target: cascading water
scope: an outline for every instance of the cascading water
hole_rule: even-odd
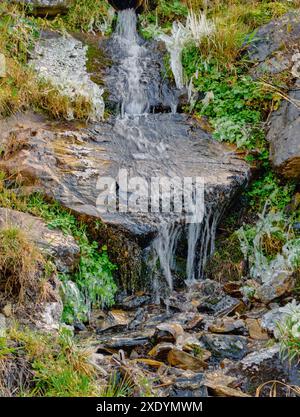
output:
[[[119,12],[118,18],[117,29],[116,27],[117,41],[119,42],[125,56],[121,63],[120,70],[124,74],[127,81],[127,89],[119,91],[123,92],[122,103],[122,115],[126,114],[139,115],[148,111],[149,107],[145,89],[142,83],[142,78],[143,72],[141,62],[146,58],[147,52],[145,48],[140,44],[140,40],[136,29],[137,25],[137,19],[136,14],[133,9],[126,9],[126,10]]]
[[[121,104],[120,114],[116,119],[114,127],[114,134],[125,137],[126,141],[115,143],[118,148],[122,147],[124,153],[124,168],[129,168],[136,175],[147,176],[146,180],[150,179],[155,172],[162,171],[167,178],[175,178],[178,174],[180,161],[170,160],[165,157],[167,145],[172,147],[180,128],[172,111],[176,106],[175,93],[162,83],[161,76],[161,69],[157,61],[157,56],[154,56],[150,45],[140,38],[137,32],[137,18],[133,9],[119,11],[116,32],[113,37],[111,48],[115,51],[114,57],[117,64],[106,79],[110,91],[115,89],[115,96],[119,95],[119,100]],[[149,214],[158,231],[157,235],[151,244],[152,260],[152,267],[158,267],[167,282],[169,288],[173,289],[173,272],[176,268],[176,253],[180,241],[184,235],[187,242],[186,255],[186,283],[191,283],[202,275],[205,262],[208,255],[212,251],[217,216],[216,210],[212,210],[204,216],[191,223],[186,222],[185,216],[178,216],[162,213]],[[157,102],[163,103],[162,107],[168,110],[168,114],[151,114],[150,109],[155,108]],[[188,166],[190,155],[182,155],[178,156],[184,159]],[[130,152],[130,162],[125,158]],[[190,171],[193,172],[193,160]],[[156,280],[154,286],[159,287]],[[179,189],[179,194],[185,191]]]

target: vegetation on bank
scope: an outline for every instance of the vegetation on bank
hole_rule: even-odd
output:
[[[0,396],[65,397],[121,397],[128,396],[132,391],[131,384],[125,380],[119,381],[117,373],[113,373],[110,379],[104,377],[93,361],[92,351],[74,339],[68,328],[62,328],[59,334],[49,334],[23,329],[16,325],[7,330],[6,337],[0,337]]]
[[[76,321],[87,322],[92,308],[100,307],[101,308],[112,306],[117,288],[112,273],[118,268],[109,260],[106,247],[99,248],[98,243],[89,238],[87,226],[78,220],[67,210],[63,208],[56,202],[52,203],[46,202],[40,194],[23,195],[17,183],[10,181],[2,172],[0,184],[0,206],[26,212],[42,218],[47,224],[49,228],[58,228],[64,233],[74,237],[80,248],[80,258],[78,266],[74,272],[58,276],[62,282],[64,304],[63,321],[70,324]],[[21,233],[10,229],[3,237],[6,243],[0,253],[0,270],[14,272],[19,281],[23,281],[23,267],[32,266],[30,260],[34,259],[36,265],[40,258],[28,249],[22,250],[26,241]],[[70,290],[70,281],[73,282],[73,291]],[[9,269],[10,265],[14,265],[13,270]],[[14,261],[15,257],[19,257],[18,261]],[[94,224],[95,229],[100,225]],[[16,268],[21,264],[22,268]]]

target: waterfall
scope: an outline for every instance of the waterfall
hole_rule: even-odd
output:
[[[135,11],[132,9],[126,9],[118,13],[118,21],[116,31],[117,40],[122,48],[124,55],[124,57],[121,62],[120,69],[125,75],[127,82],[127,91],[120,90],[121,94],[123,94],[122,101],[122,107],[121,114],[138,115],[142,114],[148,111],[149,107],[145,88],[142,82],[142,77],[143,73],[142,68],[142,61],[147,52],[145,48],[140,45],[140,40],[137,31],[137,19]]]
[[[176,161],[171,161],[163,157],[166,143],[173,143],[166,140],[166,135],[173,139],[172,130],[163,132],[163,118],[155,118],[155,115],[150,114],[150,98],[153,91],[156,87],[149,76],[149,63],[153,58],[145,43],[139,36],[137,32],[137,18],[134,9],[128,9],[118,12],[118,21],[116,31],[113,37],[114,47],[117,51],[118,63],[117,71],[110,81],[112,85],[116,85],[121,105],[120,114],[117,118],[114,127],[114,133],[127,138],[122,144],[118,143],[118,147],[123,146],[124,156],[129,151],[131,156],[130,169],[138,175],[142,172],[147,182],[152,176],[156,165],[163,167],[166,177],[170,179],[176,177],[177,173]],[[156,237],[152,242],[150,251],[152,257],[148,264],[153,272],[153,291],[156,287],[158,296],[162,291],[157,277],[162,275],[170,290],[174,287],[174,272],[176,268],[176,253],[182,238],[186,243],[186,281],[187,285],[202,277],[206,260],[213,248],[214,237],[218,215],[215,210],[207,210],[203,219],[199,217],[196,222],[189,223],[184,215],[167,215],[161,212],[157,213],[153,216],[153,221],[158,232]],[[181,52],[184,42],[184,36],[175,35],[175,26],[172,31],[176,42],[170,42],[167,46],[170,51],[176,65],[171,67],[177,76],[177,87],[182,88],[182,72],[179,64]],[[172,120],[172,106],[169,104],[169,115],[164,115]],[[145,172],[147,161],[151,161],[148,171]],[[125,158],[124,168],[127,168],[127,159]],[[183,188],[178,191],[183,194]],[[139,171],[142,165],[143,170]],[[157,119],[157,124],[153,121]]]

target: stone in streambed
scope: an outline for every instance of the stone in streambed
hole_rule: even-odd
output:
[[[195,373],[189,371],[185,371],[181,376],[177,378],[169,394],[170,397],[208,397],[207,389],[203,383],[203,374],[199,373],[195,374]]]
[[[226,333],[239,334],[244,335],[248,333],[245,324],[244,320],[240,319],[228,318],[224,318],[222,319],[218,319],[214,320],[211,324],[208,325],[208,330],[213,333]]]
[[[248,353],[248,349],[247,345],[248,343],[248,339],[242,336],[228,335],[208,334],[204,334],[200,340],[204,343],[207,349],[211,351],[214,356],[218,358],[224,358],[240,360]]]
[[[262,285],[258,287],[255,291],[254,297],[259,300],[266,304],[270,303],[273,300],[291,292],[294,286],[295,280],[293,276],[293,271],[276,271],[272,277],[271,280]]]
[[[190,354],[176,348],[173,348],[173,349],[169,351],[167,358],[169,364],[172,366],[178,367],[182,369],[186,369],[198,372],[202,371],[208,367],[207,363],[203,360]]]
[[[269,338],[267,333],[262,327],[259,320],[257,319],[253,319],[249,318],[245,320],[249,333],[249,334],[252,339],[259,340],[268,340]]]
[[[176,323],[163,323],[156,326],[156,330],[154,335],[154,339],[158,342],[172,342],[170,343],[176,342],[176,341],[178,337],[183,335],[184,331],[181,325]]]
[[[148,353],[148,355],[157,359],[158,360],[166,361],[169,351],[173,349],[174,347],[175,346],[171,343],[163,342],[164,343],[159,343],[151,349]]]

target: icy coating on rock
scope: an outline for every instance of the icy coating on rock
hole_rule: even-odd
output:
[[[38,74],[42,78],[49,82],[60,91],[62,95],[69,97],[72,101],[79,97],[84,97],[91,106],[91,112],[88,119],[95,122],[103,119],[105,105],[102,95],[104,90],[91,80],[86,67],[88,46],[84,45],[79,41],[68,35],[63,37],[57,36],[42,40],[38,42],[32,55],[31,64]],[[68,117],[71,121],[74,117],[71,110]]]

